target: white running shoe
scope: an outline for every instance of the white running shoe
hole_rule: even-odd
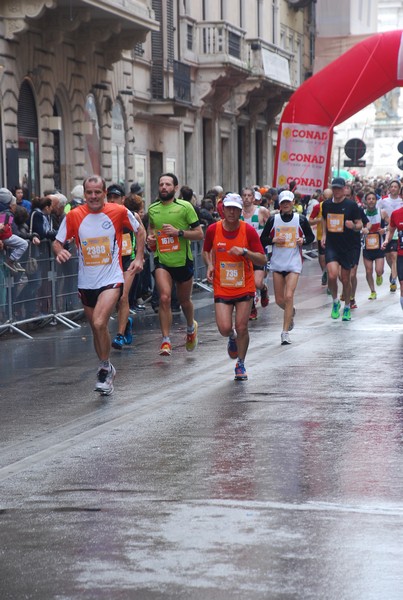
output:
[[[102,395],[108,396],[112,394],[114,390],[113,382],[116,374],[116,370],[111,363],[109,370],[103,368],[99,368],[97,372],[97,382],[94,390],[98,392]]]
[[[281,345],[287,345],[291,344],[291,339],[290,341],[289,333],[287,332],[282,332],[281,335]]]

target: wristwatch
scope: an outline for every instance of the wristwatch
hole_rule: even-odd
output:
[[[184,231],[181,229],[179,229],[178,232],[178,237],[183,237],[184,235]]]
[[[243,256],[246,256],[248,252],[248,249],[247,248],[243,248]]]

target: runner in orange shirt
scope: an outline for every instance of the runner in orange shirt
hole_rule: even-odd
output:
[[[237,194],[229,193],[223,200],[224,219],[209,226],[206,232],[203,251],[203,257],[207,267],[207,279],[213,284],[215,307],[216,321],[220,334],[229,339],[227,348],[230,358],[237,359],[235,370],[235,380],[247,380],[247,374],[244,362],[249,343],[248,325],[250,312],[256,289],[254,278],[253,265],[264,266],[266,262],[266,257],[259,236],[254,228],[240,219],[243,205],[242,198]],[[233,324],[233,315],[235,311],[235,324]]]

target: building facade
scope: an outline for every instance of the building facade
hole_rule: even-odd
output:
[[[377,177],[402,175],[398,162],[401,156],[397,146],[403,139],[403,97],[399,88],[395,88],[335,128],[332,162],[334,172],[344,168],[344,162],[347,158],[344,149],[347,142],[352,139],[361,139],[366,144],[365,167],[354,167],[353,172],[362,176]],[[403,29],[403,0],[344,0],[336,5],[330,0],[321,0],[317,6],[317,29],[316,52],[314,69],[315,73],[360,41],[376,33]]]
[[[92,0],[3,0],[0,10],[0,184],[10,188],[16,185],[26,185],[31,195],[38,195],[55,188],[67,193],[88,174],[99,173],[109,182],[122,182],[128,187],[133,180],[144,186],[148,200],[156,196],[158,176],[163,171],[176,171],[181,183],[190,185],[199,197],[214,185],[221,184],[225,189],[238,190],[246,184],[271,182],[278,116],[286,100],[312,71],[315,29],[315,1],[303,0],[119,0],[97,3]]]

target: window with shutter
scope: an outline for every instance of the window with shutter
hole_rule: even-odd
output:
[[[152,49],[151,87],[151,90],[153,99],[164,99],[164,93],[163,62],[163,25],[162,4],[162,0],[152,0],[152,7],[154,11],[156,20],[160,22],[160,27],[159,31],[151,33]]]

